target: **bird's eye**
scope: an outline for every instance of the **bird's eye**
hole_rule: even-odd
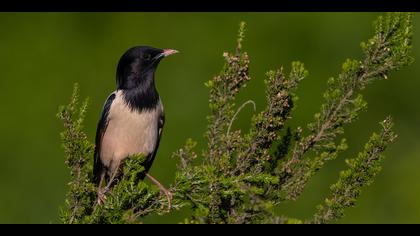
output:
[[[149,61],[151,60],[151,55],[149,54],[144,54],[143,57],[144,60]]]

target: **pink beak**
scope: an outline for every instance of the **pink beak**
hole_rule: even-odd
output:
[[[163,55],[165,56],[163,57],[166,57],[170,55],[178,53],[179,51],[172,49],[164,49]]]

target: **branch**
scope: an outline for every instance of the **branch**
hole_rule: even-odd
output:
[[[389,72],[410,64],[413,60],[410,55],[412,46],[412,14],[404,13],[389,13],[385,18],[379,17],[375,24],[375,35],[366,43],[360,44],[366,57],[361,61],[348,59],[343,65],[343,70],[337,78],[330,78],[328,82],[328,88],[324,95],[325,102],[322,106],[320,113],[315,114],[315,120],[308,125],[309,134],[296,142],[290,158],[281,166],[283,190],[286,199],[297,199],[307,181],[328,160],[333,159],[346,147],[345,143],[337,146],[334,142],[335,138],[344,132],[343,125],[353,122],[361,111],[366,109],[366,103],[358,92],[371,82],[388,78]],[[311,160],[304,160],[304,156],[310,149],[318,153],[318,158]]]
[[[382,127],[382,131],[379,135],[374,133],[371,137],[369,141],[365,146],[364,151],[360,152],[357,158],[351,159],[346,161],[349,167],[349,169],[340,173],[340,176],[338,182],[331,186],[331,192],[330,197],[326,199],[324,204],[318,206],[318,210],[313,219],[310,223],[325,223],[342,218],[344,215],[344,209],[353,206],[361,192],[362,188],[369,185],[373,182],[374,178],[381,170],[381,162],[384,158],[382,154],[390,143],[394,142],[397,136],[391,130],[393,125],[390,116],[380,123]]]

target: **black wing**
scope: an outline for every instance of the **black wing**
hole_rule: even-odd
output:
[[[101,161],[100,154],[102,139],[108,124],[108,117],[110,108],[112,103],[115,98],[115,93],[112,93],[107,99],[104,105],[97,127],[95,142],[94,160],[93,171],[94,179],[95,183],[99,184],[100,178],[100,176],[104,167]]]
[[[159,147],[160,141],[162,134],[163,128],[165,121],[165,116],[163,110],[159,117],[158,122],[158,134],[154,151],[147,157],[144,167],[145,167],[145,172],[147,173],[151,167],[152,164],[155,158],[157,151]],[[144,177],[144,173],[141,177],[142,180]]]

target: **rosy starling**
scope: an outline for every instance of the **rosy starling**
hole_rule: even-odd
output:
[[[162,190],[168,198],[170,208],[171,193],[167,190],[155,179],[148,172],[156,155],[162,133],[164,122],[164,113],[163,106],[155,86],[154,76],[158,65],[161,59],[178,52],[176,50],[170,49],[161,49],[145,46],[139,46],[128,49],[120,59],[117,67],[116,76],[116,90],[110,94],[105,103],[97,126],[93,173],[98,187],[98,203],[102,203],[106,199],[105,194],[113,184],[114,181],[119,174],[119,170],[123,160],[129,157],[141,154],[146,157],[144,164],[145,171],[138,176],[138,180],[143,180],[146,176]]]

